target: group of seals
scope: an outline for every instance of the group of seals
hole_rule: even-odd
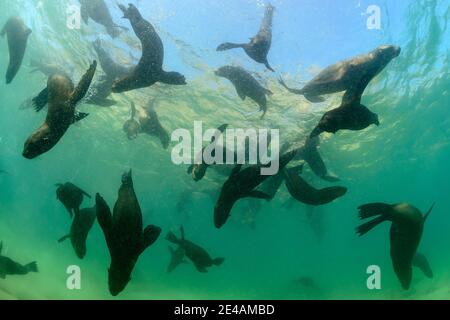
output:
[[[138,37],[142,45],[142,56],[138,64],[129,75],[115,81],[112,88],[112,92],[119,93],[151,86],[157,82],[173,85],[186,85],[185,77],[181,74],[177,72],[167,72],[163,70],[164,50],[163,44],[159,36],[151,23],[144,19],[137,8],[130,3],[128,8],[122,5],[118,5],[124,14],[124,18],[129,20],[137,37]]]
[[[75,89],[70,78],[64,74],[55,74],[49,77],[46,88],[33,100],[37,111],[41,110],[48,102],[48,112],[44,124],[33,133],[27,140],[24,145],[23,156],[28,159],[32,159],[52,149],[59,141],[71,125],[75,122],[85,118],[88,114],[80,113],[76,113],[75,109],[78,102],[84,97],[88,90],[96,70],[97,62],[94,61],[81,80]]]
[[[154,100],[150,100],[148,104],[144,109],[137,111],[135,104],[132,101],[131,106],[131,118],[124,123],[123,128],[129,140],[136,139],[139,133],[145,133],[151,136],[157,137],[160,141],[164,149],[168,148],[170,142],[170,138],[167,130],[163,127],[155,110],[154,104]]]
[[[9,52],[9,63],[6,75],[6,84],[10,84],[18,72],[22,64],[23,59],[26,49],[27,43],[29,36],[32,32],[24,23],[22,19],[18,17],[10,17],[6,23],[0,33],[1,36],[7,36]]]
[[[180,226],[181,237],[179,240],[173,232],[168,232],[166,239],[171,242],[179,246],[184,252],[186,256],[191,260],[198,271],[202,273],[206,273],[208,268],[214,265],[219,266],[224,262],[224,258],[217,258],[213,259],[203,248],[196,244],[190,241],[185,239],[184,228]]]
[[[120,29],[128,30],[126,28],[119,26],[114,23],[110,12],[104,0],[79,0],[81,6],[80,7],[81,16],[84,22],[88,24],[90,18],[96,22],[104,26],[111,37],[114,38],[118,37],[120,34]]]
[[[89,194],[70,182],[63,184],[56,184],[57,188],[56,192],[57,198],[62,203],[69,213],[71,219],[75,213],[75,217],[79,212],[79,209],[83,201],[84,196],[91,198]]]
[[[243,48],[247,55],[251,58],[257,62],[264,64],[266,68],[274,72],[268,61],[267,56],[271,47],[272,39],[272,26],[273,14],[275,9],[270,3],[266,7],[265,15],[263,20],[259,31],[257,35],[250,39],[250,43],[243,44],[229,43],[224,43],[218,46],[217,51],[223,51],[236,48]]]
[[[5,256],[2,255],[3,243],[4,242],[0,242],[0,279],[5,279],[7,275],[25,275],[31,272],[38,272],[37,264],[35,261],[25,265],[22,265]]]
[[[390,254],[394,270],[402,286],[405,290],[409,289],[412,278],[412,268],[413,262],[424,270],[424,273],[432,276],[431,270],[427,262],[421,256],[415,257],[423,232],[424,224],[434,205],[423,215],[418,209],[411,205],[406,203],[393,204],[377,203],[370,203],[359,206],[359,217],[362,219],[375,218],[359,226],[356,231],[361,236],[365,234],[378,225],[383,222],[388,221],[392,222],[390,230]]]
[[[118,197],[112,213],[106,201],[97,192],[96,200],[97,219],[104,234],[111,258],[108,281],[110,293],[114,296],[118,295],[126,286],[130,280],[133,269],[140,255],[157,240],[161,232],[161,228],[153,225],[149,225],[143,230],[143,221],[141,209],[133,187],[132,172],[130,171],[122,175],[122,184],[118,192]]]

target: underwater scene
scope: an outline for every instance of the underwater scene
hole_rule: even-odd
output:
[[[450,299],[450,72],[450,7],[448,1],[428,0],[117,0],[1,0],[0,5],[0,105],[0,299],[63,299],[216,300]]]

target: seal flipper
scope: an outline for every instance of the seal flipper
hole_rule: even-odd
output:
[[[82,120],[88,116],[89,115],[88,113],[78,112],[74,115],[74,118],[73,123],[75,123]],[[89,198],[91,198],[90,195]]]
[[[35,261],[32,262],[24,266],[28,273],[31,272],[38,272],[37,262]]]
[[[369,203],[358,207],[359,213],[359,217],[362,219],[366,219],[374,216],[378,216],[378,217],[357,227],[356,232],[361,236],[365,234],[382,222],[390,220],[392,205],[387,204],[383,203]]]
[[[158,77],[158,81],[165,84],[174,85],[187,85],[185,76],[180,73],[176,72],[170,72],[162,71]]]
[[[68,235],[66,235],[59,239],[58,242],[59,243],[61,243],[70,238],[70,234]]]
[[[217,47],[216,51],[224,51],[237,48],[244,48],[248,45],[246,44],[239,44],[226,42],[221,44]]]
[[[110,209],[105,200],[101,197],[99,193],[97,193],[96,196],[96,207],[97,219],[102,230],[104,234],[106,242],[107,242],[108,248],[111,248],[112,242],[112,229],[113,225],[112,216]]]
[[[431,279],[432,277],[433,279],[433,273],[429,263],[427,259],[424,255],[420,253],[416,253],[416,254],[413,259],[412,264],[414,266],[418,268],[423,272],[425,276]]]
[[[153,225],[149,225],[144,229],[143,234],[142,246],[140,249],[140,253],[141,253],[150,246],[157,240],[160,235],[161,231],[162,231],[161,228]]]
[[[36,112],[38,112],[42,110],[48,102],[48,89],[47,87],[41,91],[36,97],[32,99],[32,105]]]
[[[213,259],[212,263],[214,264],[212,265],[219,266],[223,263],[225,259],[223,258],[216,258],[214,259]]]
[[[199,264],[195,264],[196,269],[201,273],[207,273],[208,271],[206,268],[206,267],[198,265]]]
[[[271,198],[271,196],[261,191],[257,190],[253,190],[243,196],[244,197],[248,197],[260,199],[270,200]]]
[[[96,72],[97,62],[95,59],[78,84],[71,96],[69,102],[70,105],[76,105],[80,100],[84,98],[90,86],[95,73]]]
[[[243,89],[239,86],[235,86],[236,90],[236,91],[238,95],[241,99],[241,100],[245,100],[246,99],[246,95],[243,91]]]
[[[433,204],[424,216],[424,221],[426,221],[429,215],[433,209],[435,204],[434,202]]]

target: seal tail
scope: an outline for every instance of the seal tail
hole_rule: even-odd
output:
[[[381,223],[390,220],[390,213],[392,206],[387,204],[381,203],[369,203],[358,207],[360,219],[365,219],[373,217],[378,216],[372,220],[361,225],[356,228],[356,232],[361,236],[365,234]]]
[[[223,264],[223,263],[225,259],[223,258],[215,258],[217,259],[213,259],[212,263],[214,264],[212,265],[219,266],[222,264]]]
[[[25,266],[25,270],[26,268],[27,272],[38,272],[37,262],[35,261],[30,263],[26,265]]]
[[[245,44],[238,44],[226,42],[221,44],[217,47],[216,51],[224,51],[237,48],[244,48],[245,46]]]

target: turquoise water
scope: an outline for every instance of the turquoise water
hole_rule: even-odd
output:
[[[0,298],[23,299],[109,299],[108,280],[109,253],[100,227],[95,224],[87,240],[87,256],[82,260],[77,258],[69,242],[56,242],[69,231],[71,221],[64,207],[56,198],[54,184],[71,181],[93,195],[99,191],[112,207],[116,199],[122,173],[132,167],[135,190],[142,209],[145,223],[162,227],[161,237],[140,256],[128,287],[117,297],[123,299],[403,299],[446,299],[450,297],[449,172],[450,148],[449,77],[449,5],[444,1],[378,1],[381,11],[381,30],[369,30],[366,26],[368,1],[288,1],[274,0],[273,44],[268,57],[276,74],[252,61],[240,49],[219,53],[214,49],[224,41],[245,41],[257,31],[264,12],[264,2],[253,0],[131,1],[156,28],[165,45],[165,69],[183,72],[189,85],[180,87],[157,84],[149,88],[111,95],[118,104],[108,109],[81,102],[77,109],[90,114],[88,118],[72,126],[55,148],[33,160],[22,158],[23,143],[44,120],[46,113],[36,113],[23,102],[36,95],[45,87],[47,78],[39,72],[31,73],[30,59],[57,62],[65,66],[76,83],[96,56],[92,43],[99,36],[117,62],[133,64],[140,58],[140,45],[128,22],[122,19],[115,1],[106,1],[116,23],[131,29],[115,39],[106,34],[104,27],[91,21],[76,31],[66,27],[66,7],[78,1],[24,0],[0,2],[0,25],[13,15],[19,15],[32,30],[22,66],[12,84],[0,83],[0,171],[0,233],[4,255],[22,263],[38,261],[39,273],[0,278]],[[319,238],[306,218],[311,209],[299,203],[287,206],[290,196],[283,185],[273,201],[239,200],[227,224],[218,231],[213,224],[214,202],[209,193],[222,185],[226,178],[210,170],[202,181],[196,183],[186,172],[188,166],[173,165],[170,152],[175,143],[164,151],[158,139],[143,134],[131,142],[122,130],[123,123],[130,118],[130,100],[141,109],[151,97],[157,99],[156,109],[161,123],[170,133],[179,127],[193,131],[194,121],[202,121],[207,128],[215,128],[225,122],[236,128],[280,128],[281,139],[300,147],[324,112],[339,105],[342,93],[329,95],[324,103],[312,104],[301,97],[287,93],[276,81],[280,74],[293,86],[300,87],[326,66],[369,51],[384,42],[402,46],[402,54],[369,84],[362,102],[379,115],[381,125],[356,132],[345,131],[321,136],[320,152],[329,170],[342,180],[336,184],[348,187],[347,195],[333,202],[313,209],[313,215],[322,217],[323,236]],[[405,201],[425,212],[434,201],[436,205],[426,224],[419,251],[427,256],[434,273],[434,279],[428,279],[415,268],[411,289],[404,292],[393,272],[389,255],[389,223],[385,223],[359,239],[354,230],[359,223],[356,207],[367,202],[397,203]],[[225,257],[224,265],[210,268],[207,274],[200,273],[190,264],[183,264],[170,274],[165,271],[171,259],[165,235],[170,230],[178,232],[180,224],[184,226],[187,238],[202,246],[214,257]],[[214,75],[214,69],[227,64],[240,65],[257,75],[258,80],[272,91],[265,118],[260,121],[254,102],[240,100],[230,83]],[[378,265],[381,269],[382,290],[367,290],[368,265]],[[81,290],[67,290],[67,266],[76,265],[81,268]],[[8,62],[7,40],[0,39],[0,74],[6,73]],[[303,177],[317,188],[333,185],[317,178],[306,165]],[[314,286],[304,286],[298,278],[312,278]],[[81,208],[94,206],[94,199],[85,199]]]

